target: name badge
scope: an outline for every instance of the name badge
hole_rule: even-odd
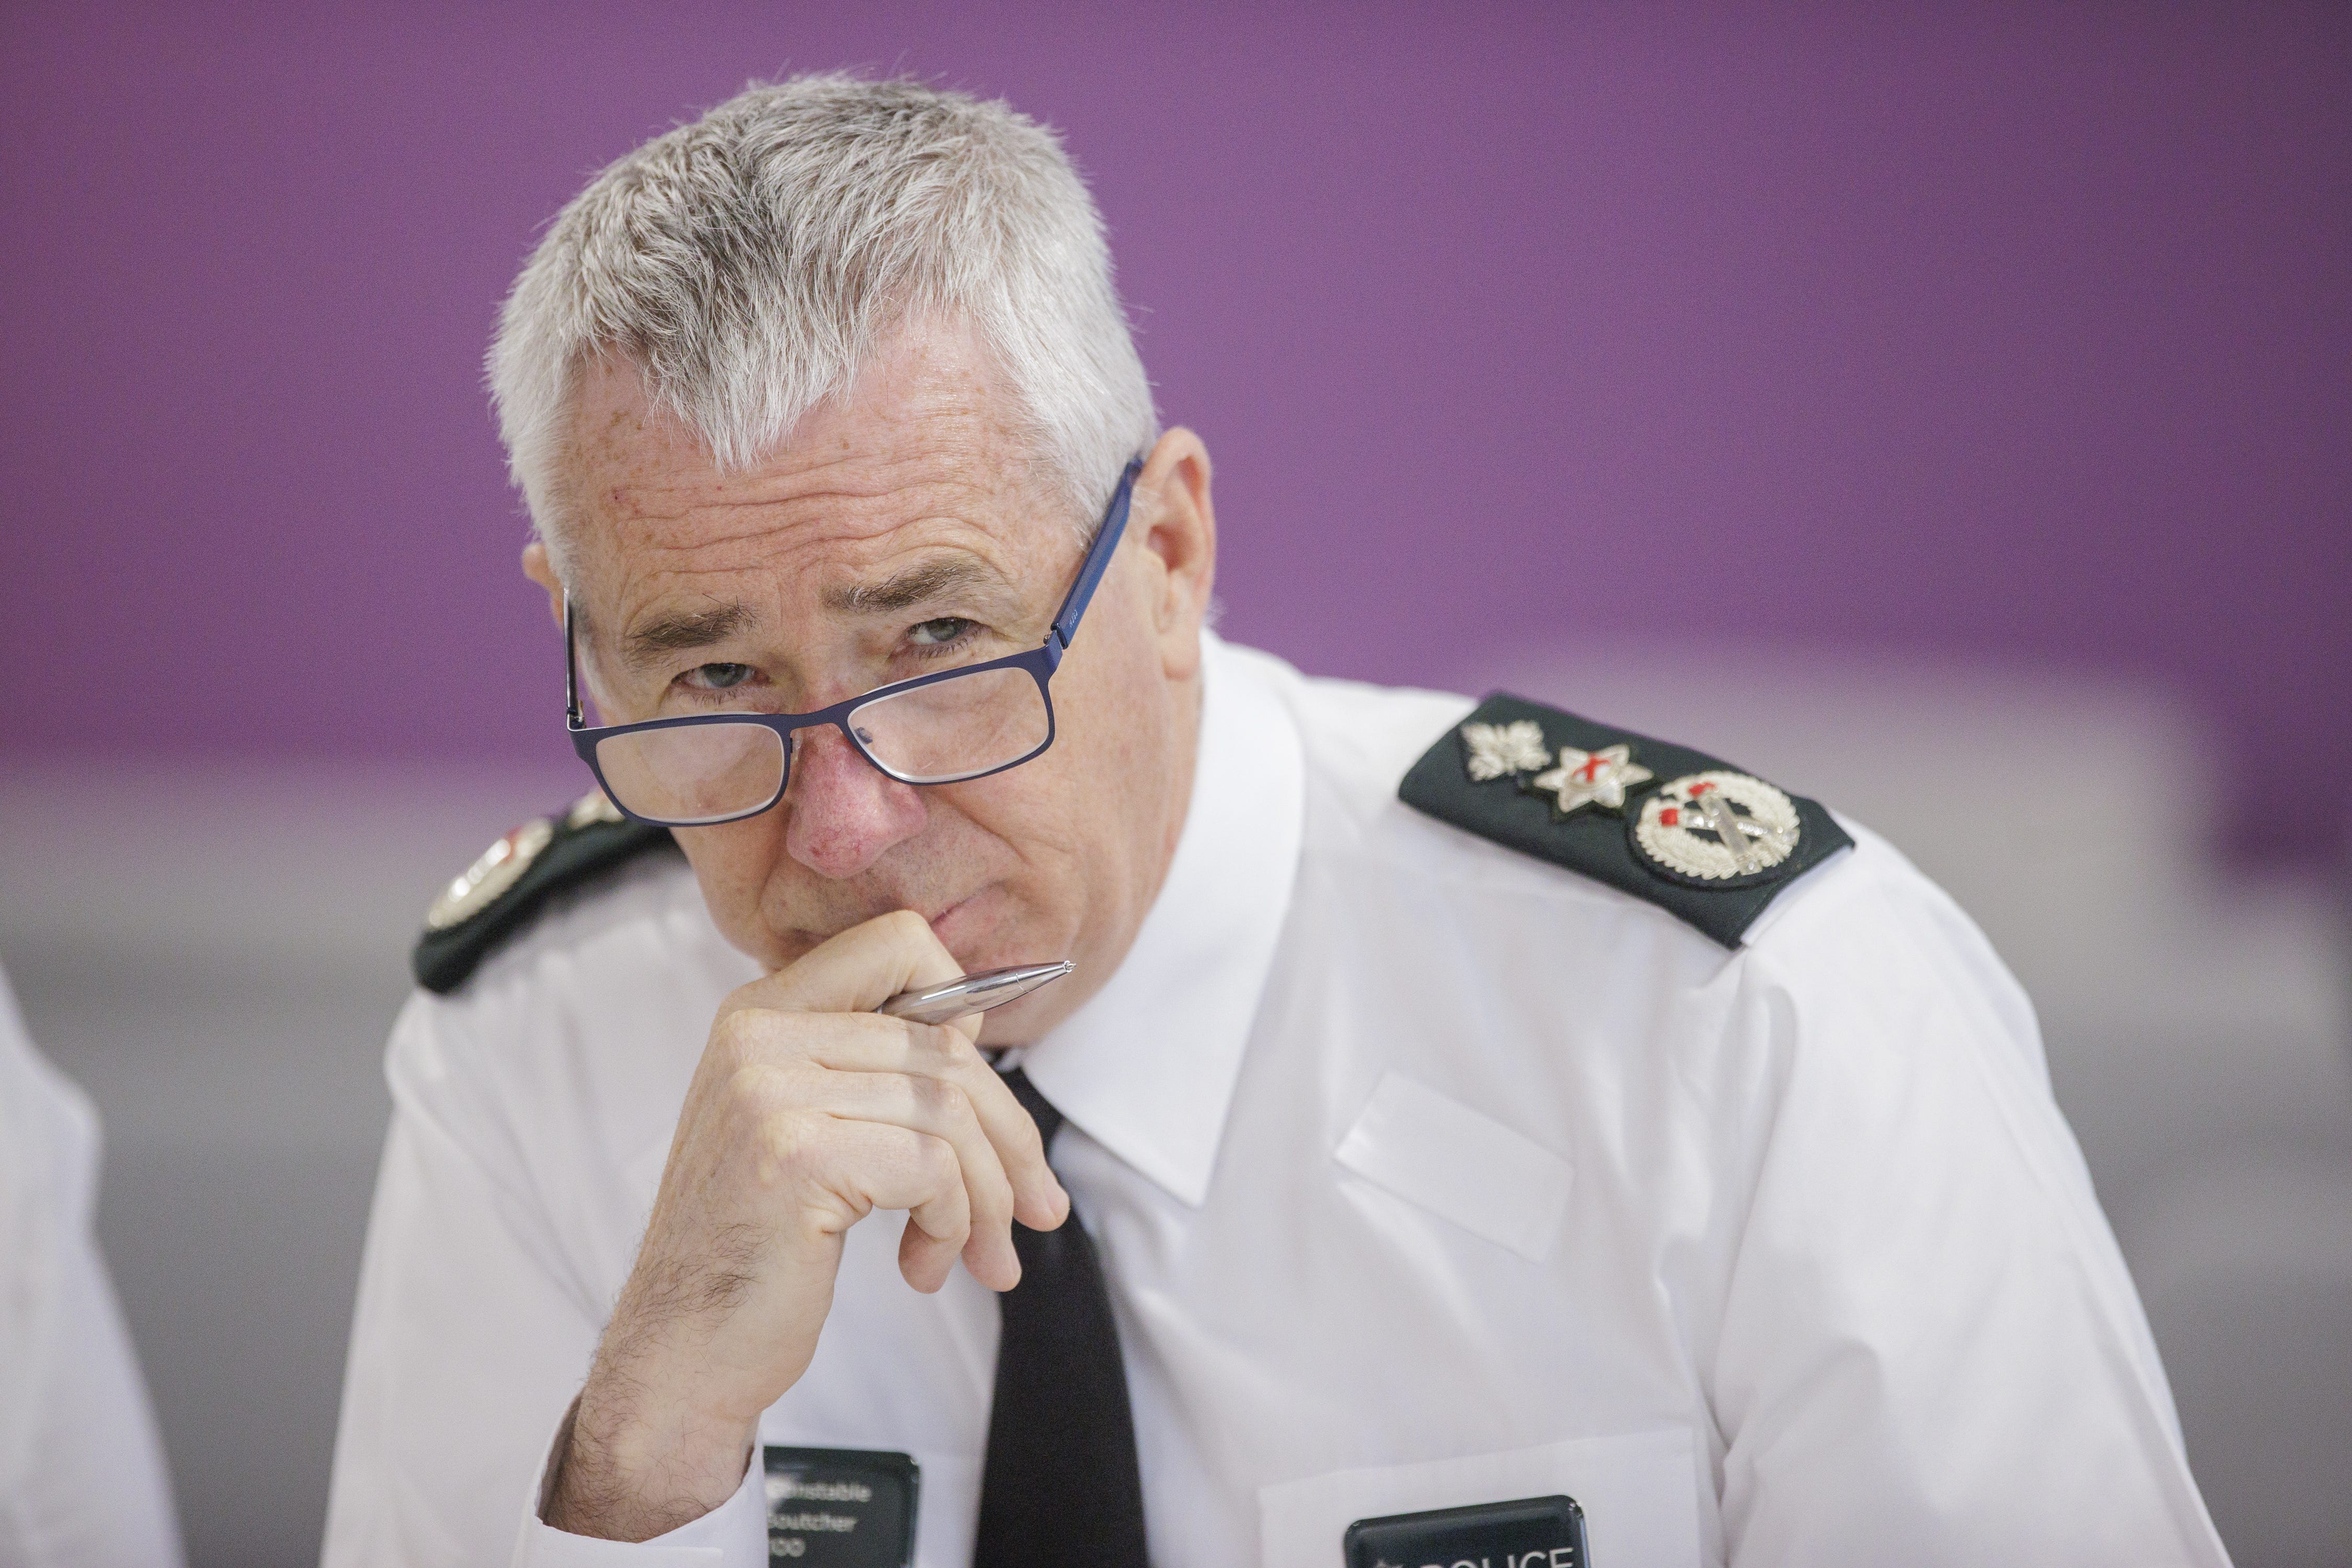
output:
[[[1360,1520],[1349,1526],[1343,1538],[1347,1568],[1588,1568],[1583,1511],[1573,1498],[1554,1496]]]
[[[905,1568],[912,1562],[919,1468],[909,1455],[895,1452],[767,1446],[763,1451],[769,1556],[772,1568]]]

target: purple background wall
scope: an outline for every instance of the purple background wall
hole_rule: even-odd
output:
[[[1229,629],[1315,669],[1391,680],[1475,681],[1482,651],[1613,637],[1660,648],[1726,635],[2155,674],[2190,695],[2232,751],[2240,848],[2290,858],[2338,852],[2352,735],[2352,12],[2344,7],[1779,8],[1512,5],[1077,10],[1057,5],[402,7],[398,22],[350,6],[111,7],[15,5],[0,48],[0,731],[10,752],[561,758],[555,643],[513,560],[524,535],[477,384],[487,325],[536,229],[595,166],[756,75],[845,64],[903,69],[997,94],[1065,128],[1104,205],[1166,416],[1201,428],[1218,458]]]

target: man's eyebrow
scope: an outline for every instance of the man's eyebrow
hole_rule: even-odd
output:
[[[881,580],[828,588],[823,596],[828,608],[852,613],[869,614],[902,610],[959,590],[1006,585],[999,572],[977,556],[959,553],[933,558],[908,567]]]
[[[635,667],[657,662],[663,655],[699,649],[714,645],[745,629],[756,619],[752,611],[742,604],[731,604],[697,611],[678,611],[663,614],[629,631],[622,639],[621,654],[624,661]]]

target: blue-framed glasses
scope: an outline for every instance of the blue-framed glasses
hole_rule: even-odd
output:
[[[1011,769],[1043,753],[1055,736],[1049,684],[1122,537],[1141,460],[1127,464],[1093,542],[1041,647],[1001,658],[889,684],[814,712],[797,714],[734,713],[688,716],[598,728],[585,727],[578,689],[574,622],[568,595],[565,602],[567,731],[608,798],[631,818],[664,826],[707,826],[755,816],[774,806],[787,789],[794,731],[832,725],[876,768],[895,780],[919,786],[962,782]]]

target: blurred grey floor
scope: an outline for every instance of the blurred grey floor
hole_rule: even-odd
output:
[[[2190,1458],[2242,1568],[2345,1568],[2352,1560],[2352,953],[2335,887],[2224,880],[2202,852],[2213,831],[2211,749],[2163,702],[2131,688],[1938,668],[1840,668],[1726,649],[1673,662],[1538,656],[1468,677],[1700,746],[1832,803],[1892,837],[1976,914],[2037,1000],[2057,1085],[2141,1288],[2181,1406]],[[194,1564],[268,1568],[316,1561],[350,1300],[386,1104],[378,1068],[384,1032],[407,987],[405,949],[431,892],[502,830],[575,792],[568,773],[187,770],[173,774],[0,768],[0,946],[37,1040],[97,1097],[109,1137],[101,1232],[158,1401]]]

